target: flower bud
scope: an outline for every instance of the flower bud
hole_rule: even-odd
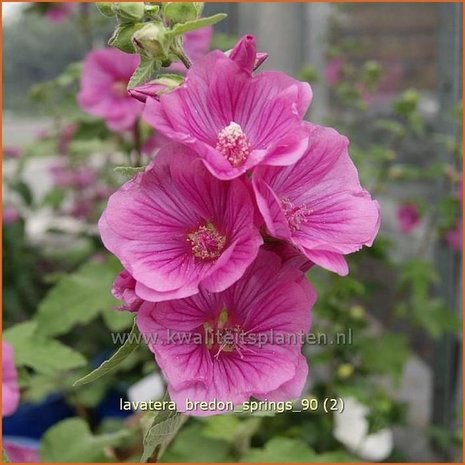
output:
[[[355,320],[361,320],[364,318],[365,314],[365,310],[363,306],[359,305],[353,305],[350,309],[350,316]]]
[[[352,376],[354,369],[353,365],[349,363],[342,363],[337,369],[337,376],[341,379],[346,379]]]
[[[128,23],[126,24],[121,24],[117,26],[112,36],[109,40],[108,45],[115,47],[126,53],[135,53],[135,49],[132,42],[132,38],[133,34],[144,26],[144,23]]]
[[[114,3],[110,2],[99,2],[97,3],[96,4],[97,8],[102,15],[106,16],[111,17],[115,15],[115,13],[113,9]]]
[[[199,8],[195,3],[191,2],[167,2],[163,4],[163,12],[165,19],[175,24],[194,20],[198,18],[199,14]]]
[[[113,8],[118,18],[124,22],[129,22],[140,21],[144,16],[145,11],[145,7],[144,2],[118,2],[120,3],[115,3]]]
[[[168,42],[165,34],[166,30],[161,23],[148,23],[132,35],[132,42],[135,48],[142,56],[160,60],[163,61],[168,58]]]
[[[158,78],[147,83],[133,88],[128,90],[128,93],[134,98],[140,101],[145,103],[148,98],[155,98],[157,99],[160,95],[171,91],[177,87],[183,82],[183,78],[181,76],[173,75],[166,75]]]

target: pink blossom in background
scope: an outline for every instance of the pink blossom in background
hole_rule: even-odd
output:
[[[126,90],[129,80],[139,63],[138,55],[127,54],[113,48],[105,48],[91,51],[85,58],[82,73],[81,86],[78,98],[78,102],[82,110],[92,115],[103,118],[109,128],[115,131],[125,131],[133,128],[137,120],[141,116],[144,105],[139,101],[131,97]]]
[[[8,458],[10,463],[35,463],[40,462],[39,452],[37,448],[33,447],[27,445],[19,444],[8,439],[4,439],[3,443],[3,447],[6,454]]]
[[[206,55],[209,50],[213,36],[213,26],[208,26],[203,28],[188,32],[183,37],[183,47],[187,55],[193,63],[203,56]],[[173,72],[182,73],[186,73],[186,68],[182,62],[174,62],[166,70]]]
[[[5,206],[2,211],[2,219],[3,225],[9,225],[14,224],[19,220],[20,216],[16,208],[12,206]]]
[[[342,71],[346,61],[342,58],[331,58],[327,63],[324,71],[325,79],[326,83],[331,87],[335,86],[339,82],[342,77]]]
[[[418,209],[415,204],[406,204],[401,206],[397,208],[396,216],[399,227],[402,233],[407,234],[411,233],[420,223],[420,215]]]
[[[72,139],[78,128],[77,124],[72,123],[67,125],[60,130],[58,137],[58,152],[61,154],[68,154],[69,145]]]
[[[253,174],[253,183],[257,202],[269,233],[273,237],[288,241],[294,245],[312,262],[331,271],[345,276],[348,272],[348,266],[343,256],[361,249],[363,245],[370,246],[377,234],[380,223],[379,205],[360,185],[357,171],[348,154],[348,140],[333,129],[307,123],[308,145],[304,155],[296,164],[286,167],[257,167]]]
[[[288,165],[296,162],[305,151],[307,135],[302,120],[311,101],[312,93],[309,84],[298,81],[281,72],[263,72],[254,76],[244,67],[242,59],[240,64],[220,51],[214,51],[195,62],[187,73],[185,83],[170,93],[162,95],[159,100],[148,99],[145,106],[144,117],[147,122],[170,139],[190,147],[213,175],[220,179],[226,180],[238,177],[257,165]],[[249,39],[243,44],[251,50],[245,56],[256,56],[255,40],[248,35]],[[244,57],[244,50],[239,56]]]
[[[76,5],[69,3],[54,3],[49,6],[45,13],[45,17],[51,22],[56,24],[61,23],[70,17],[75,9]]]
[[[4,146],[2,150],[2,154],[5,159],[18,159],[21,157],[22,153],[22,149],[18,147],[14,146]]]
[[[118,309],[123,310],[127,310],[133,312],[138,310],[144,301],[138,297],[135,293],[136,282],[132,276],[124,269],[117,277],[114,282],[112,288],[112,293],[114,297],[123,302],[124,306]]]
[[[73,169],[73,185],[78,188],[81,189],[92,186],[96,181],[96,174],[94,169],[90,167],[86,166],[81,166]]]
[[[93,194],[95,200],[98,201],[107,200],[108,198],[115,190],[113,187],[105,185],[96,185]]]
[[[14,354],[13,349],[9,343],[2,341],[2,416],[8,416],[13,414],[16,410],[18,408],[20,397],[18,382],[18,377],[14,361]]]
[[[240,179],[228,183],[222,182],[211,176],[200,161],[185,146],[170,144],[161,150],[146,171],[124,185],[110,197],[107,207],[98,223],[102,240],[107,249],[119,258],[123,266],[136,280],[135,292],[142,299],[156,302],[190,296],[199,292],[199,285],[211,292],[222,291],[239,279],[258,253],[262,240],[253,222],[254,206],[248,189]]]
[[[52,180],[55,186],[63,188],[67,188],[74,185],[74,174],[65,164],[62,160],[58,160],[53,163],[49,168],[52,178]]]
[[[92,202],[87,198],[76,197],[74,198],[71,206],[68,212],[68,214],[74,218],[82,220],[89,218],[92,212]]]
[[[457,251],[461,251],[462,249],[462,234],[461,221],[457,221],[455,228],[445,232],[444,237],[447,243],[450,248]]]
[[[301,395],[308,373],[307,363],[301,352],[301,335],[309,332],[311,321],[311,309],[316,299],[316,294],[302,272],[288,265],[283,265],[278,255],[262,250],[240,280],[223,292],[213,294],[202,289],[198,295],[180,300],[157,303],[144,303],[137,314],[136,320],[141,333],[153,341],[149,346],[168,383],[170,398],[176,402],[178,410],[184,411],[186,398],[192,401],[231,401],[237,406],[251,397],[279,401],[295,399]],[[207,415],[225,412],[203,411],[187,412],[188,414]]]
[[[57,187],[66,188],[73,187],[81,189],[91,186],[96,182],[96,174],[93,168],[86,166],[81,166],[73,168],[66,165],[62,160],[57,160],[49,168],[54,183]]]

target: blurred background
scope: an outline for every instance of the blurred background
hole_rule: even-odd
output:
[[[342,397],[347,404],[343,414],[307,413],[245,417],[231,416],[189,420],[163,456],[161,461],[461,461],[462,411],[461,307],[462,115],[462,5],[457,3],[348,4],[304,3],[208,3],[204,15],[226,11],[228,18],[216,26],[209,48],[230,49],[241,34],[255,34],[259,50],[270,53],[263,69],[279,69],[312,84],[314,96],[307,120],[331,126],[351,139],[351,153],[364,185],[381,203],[382,230],[374,246],[350,258],[351,275],[343,279],[312,268],[308,276],[319,292],[312,333],[352,330],[351,343],[306,347],[311,373],[305,395],[311,398]],[[116,312],[109,291],[117,266],[103,249],[95,225],[110,193],[125,179],[112,169],[133,154],[133,142],[126,134],[109,131],[103,121],[85,114],[76,104],[81,61],[91,49],[104,47],[114,29],[114,19],[101,16],[93,4],[3,3],[3,313],[4,337],[15,349],[21,389],[21,405],[14,414],[3,419],[3,435],[35,451],[42,437],[40,458],[45,461],[66,453],[52,426],[75,416],[84,422],[96,439],[105,433],[112,437],[110,458],[124,461],[138,455],[138,415],[129,416],[118,409],[118,398],[161,397],[164,385],[147,350],[136,351],[114,374],[83,388],[73,389],[72,382],[115,351],[108,332],[126,330],[131,322],[126,315]],[[78,457],[81,461],[100,461],[101,455]],[[144,128],[143,137],[150,140],[150,128]],[[71,285],[75,295],[65,294]],[[119,434],[129,429],[130,437]],[[149,147],[143,154],[149,160]]]

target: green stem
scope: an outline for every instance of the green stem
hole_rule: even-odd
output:
[[[192,63],[189,58],[185,53],[182,47],[179,47],[174,50],[175,55],[179,58],[186,68],[188,69],[191,67]]]

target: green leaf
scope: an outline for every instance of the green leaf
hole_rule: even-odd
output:
[[[191,31],[199,29],[207,26],[216,24],[227,17],[227,14],[219,13],[214,15],[207,17],[197,19],[174,25],[172,29],[168,32],[174,35],[181,35]]]
[[[288,463],[303,462],[313,463],[332,462],[348,462],[355,461],[353,457],[343,451],[336,451],[322,454],[318,454],[305,443],[301,440],[281,437],[275,437],[268,441],[263,449],[252,449],[242,457],[241,462],[284,462]]]
[[[136,167],[122,166],[118,166],[114,168],[115,172],[124,176],[128,178],[132,178],[133,177],[139,173],[143,172],[145,169],[145,167]]]
[[[114,433],[98,435],[93,435],[85,421],[79,418],[71,418],[63,421],[53,426],[46,432],[41,441],[40,452],[41,461],[46,462],[107,462],[114,461],[114,457],[109,454],[108,448],[119,445],[129,438],[131,433],[127,429]]]
[[[205,419],[205,426],[202,432],[203,432],[204,436],[213,439],[220,439],[232,444],[249,439],[258,429],[262,421],[260,417],[241,418],[235,415],[215,415]]]
[[[131,312],[125,311],[118,311],[112,308],[107,309],[103,310],[102,315],[105,324],[111,331],[116,332],[120,332],[131,328],[133,321],[133,316]]]
[[[140,345],[139,332],[134,319],[133,327],[124,344],[114,353],[110,359],[106,360],[97,368],[85,376],[76,381],[73,385],[76,387],[84,385],[94,381],[105,375],[114,369]]]
[[[161,68],[161,64],[159,60],[155,60],[151,58],[145,57],[141,57],[141,61],[138,67],[133,74],[128,84],[128,90],[142,84],[151,79],[157,70]]]
[[[4,332],[4,339],[12,345],[15,353],[15,364],[18,366],[26,366],[32,368],[41,373],[48,374],[61,370],[68,370],[86,365],[86,360],[81,354],[66,346],[56,340],[50,339],[36,332],[37,324],[34,320],[16,325]]]
[[[10,463],[10,461],[7,456],[4,449],[2,447],[2,463]]]
[[[201,431],[198,425],[192,424],[180,431],[172,445],[163,456],[163,462],[169,462],[182,463],[191,462],[194,457],[196,462],[214,462],[221,463],[234,461],[233,457],[228,454],[228,443],[222,440],[203,436]]]
[[[407,341],[404,335],[398,334],[388,333],[378,337],[371,337],[364,339],[360,342],[360,355],[364,368],[370,372],[377,373],[390,373],[398,382],[402,374],[403,368],[409,354]]]
[[[42,334],[55,336],[64,334],[76,325],[88,323],[96,317],[100,312],[117,306],[118,302],[111,294],[111,285],[120,267],[116,261],[111,258],[101,262],[89,262],[80,267],[76,272],[65,276],[48,293],[40,305],[37,313],[38,329]]]
[[[156,413],[145,435],[143,443],[144,449],[140,462],[146,462],[155,458],[158,460],[162,455],[166,448],[176,435],[181,427],[187,419],[187,416],[175,411],[166,409]],[[167,396],[163,399],[167,401]]]

